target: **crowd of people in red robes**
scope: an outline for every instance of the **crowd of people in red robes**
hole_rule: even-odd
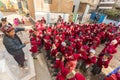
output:
[[[44,49],[46,51],[45,56],[46,59],[51,63],[50,67],[54,68],[53,75],[56,76],[56,80],[86,80],[84,76],[80,73],[75,71],[76,69],[80,69],[81,70],[87,74],[87,71],[91,71],[91,72],[93,75],[100,74],[102,68],[106,68],[109,66],[109,62],[110,62],[114,55],[117,51],[117,47],[120,43],[120,33],[117,27],[111,24],[103,24],[105,23],[97,24],[75,24],[74,22],[70,22],[68,23],[63,20],[60,21],[54,25],[50,26],[46,26],[46,21],[43,17],[42,20],[38,20],[35,25],[33,29],[29,31],[30,33],[31,49],[29,50],[33,53],[34,59],[36,59],[35,54],[36,54],[42,50]],[[96,48],[98,48],[100,44],[105,44],[105,48],[99,53],[96,54]]]

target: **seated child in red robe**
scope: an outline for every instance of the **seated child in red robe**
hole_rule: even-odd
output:
[[[36,36],[34,32],[34,30],[31,30],[29,31],[30,35],[30,39],[31,47],[30,52],[32,52],[32,55],[34,59],[38,59],[36,57],[36,55],[38,51],[38,47],[37,43]]]
[[[109,60],[110,54],[104,54],[104,55],[99,57],[97,63],[94,65],[93,66],[92,73],[93,75],[100,74],[100,73],[102,69],[103,68],[107,68],[109,64]]]

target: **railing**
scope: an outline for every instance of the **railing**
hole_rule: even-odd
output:
[[[100,3],[101,4],[115,4],[115,0],[101,0]]]

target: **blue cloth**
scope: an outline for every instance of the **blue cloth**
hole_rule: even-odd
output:
[[[112,71],[112,72],[107,75],[109,77],[111,75],[116,73],[120,68],[120,66],[118,67]]]
[[[21,40],[20,39],[17,35],[16,33],[20,31],[24,31],[26,29],[22,28],[16,28],[15,30],[15,34],[14,38],[11,37],[5,34],[3,38],[3,43],[6,49],[10,54],[14,56],[14,55],[18,55],[19,54],[24,53],[22,49],[24,46],[25,48],[25,44],[22,44]]]

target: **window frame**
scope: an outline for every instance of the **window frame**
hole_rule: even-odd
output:
[[[44,0],[44,3],[47,4],[52,4],[52,0]]]

